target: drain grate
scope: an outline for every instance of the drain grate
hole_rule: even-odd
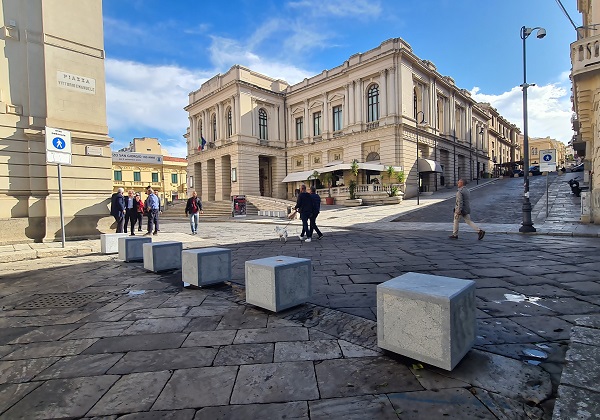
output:
[[[107,296],[105,293],[71,293],[69,294],[50,294],[42,295],[28,302],[22,304],[14,309],[28,309],[51,308],[62,308],[79,307]]]

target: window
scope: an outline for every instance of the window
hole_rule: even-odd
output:
[[[300,117],[296,118],[296,140],[301,140],[303,137],[303,117]]]
[[[117,181],[122,181],[122,171],[120,170],[115,170],[114,173],[114,180]]]
[[[267,119],[267,114],[265,110],[261,108],[259,111],[259,139],[264,140],[268,140]]]
[[[333,130],[336,131],[342,130],[342,122],[343,124],[342,115],[342,106],[336,106],[334,107],[333,108]]]
[[[140,182],[141,180],[141,172],[135,172],[133,173],[134,179],[134,181]]]
[[[171,183],[174,184],[178,184],[178,174],[174,173],[175,174],[171,174]]]
[[[379,106],[379,94],[377,85],[372,85],[368,91],[368,109],[367,122],[373,122],[379,120],[379,114],[378,110]]]
[[[158,181],[158,173],[152,173],[152,181],[153,183],[157,183]]]
[[[213,141],[216,141],[217,139],[217,126],[216,115],[213,114],[212,122],[213,128]]]
[[[321,112],[319,111],[320,112],[316,112],[313,114],[314,136],[320,136],[321,134]]]
[[[228,138],[232,136],[232,112],[231,108],[229,108],[227,114],[227,136]]]

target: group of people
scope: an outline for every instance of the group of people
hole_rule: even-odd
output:
[[[307,191],[307,186],[302,184],[298,195],[295,210],[299,212],[302,223],[302,231],[299,237],[302,241],[308,242],[312,241],[313,232],[316,232],[319,240],[324,236],[317,226],[316,220],[320,212],[321,197],[316,192],[316,188],[311,186],[309,194]]]
[[[132,190],[128,191],[127,196],[124,196],[124,188],[118,188],[117,192],[112,195],[111,200],[111,215],[115,218],[116,226],[116,233],[127,233],[127,228],[130,223],[130,235],[135,237],[135,225],[138,224],[138,232],[142,232],[142,223],[144,213],[148,218],[146,235],[152,234],[157,235],[159,230],[159,224],[160,202],[158,197],[154,192],[152,188],[147,189],[148,196],[144,203],[141,199],[141,195]]]

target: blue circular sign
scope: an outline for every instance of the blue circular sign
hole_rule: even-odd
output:
[[[61,150],[65,148],[66,144],[66,143],[63,138],[57,137],[55,137],[52,141],[53,146],[57,149]]]
[[[552,161],[552,156],[553,155],[547,154],[543,156],[543,160],[547,162]]]

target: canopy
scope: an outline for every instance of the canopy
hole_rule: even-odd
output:
[[[428,159],[420,158],[418,160],[418,171],[422,173],[431,172],[436,172],[443,173],[443,171],[440,163],[436,161]]]
[[[305,181],[316,171],[320,174],[330,172],[347,170],[351,170],[351,164],[343,163],[337,163],[327,166],[307,171],[296,172],[288,174],[283,180],[284,183],[290,182]],[[358,163],[359,170],[366,170],[382,172],[386,172],[386,166],[378,163],[370,162],[366,162],[364,163]],[[401,171],[402,167],[393,167],[397,171]]]

